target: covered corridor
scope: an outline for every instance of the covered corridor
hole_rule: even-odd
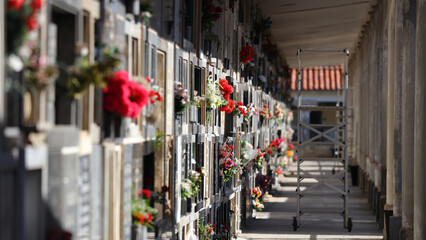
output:
[[[0,240],[135,240],[158,239],[189,240],[270,239],[379,239],[426,240],[426,0],[6,0],[0,2]]]

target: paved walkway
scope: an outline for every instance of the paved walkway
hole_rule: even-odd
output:
[[[343,228],[343,217],[336,214],[304,214],[301,218],[301,225],[297,232],[293,231],[292,224],[293,216],[295,216],[297,206],[296,191],[296,176],[290,175],[286,177],[280,176],[279,184],[275,185],[270,195],[264,197],[265,208],[262,212],[258,212],[256,218],[250,221],[238,238],[242,240],[247,239],[383,239],[381,230],[379,230],[378,225],[368,206],[367,200],[362,194],[358,187],[351,187],[350,190],[348,208],[349,215],[353,220],[353,224],[352,233]],[[331,207],[342,206],[343,200],[332,195],[333,193],[330,188],[324,187],[318,187],[316,191],[321,193],[322,197],[310,197],[306,196],[302,200],[303,207]],[[332,174],[333,165],[321,164],[314,162],[307,166],[318,170],[318,175],[326,175]],[[304,179],[305,184],[310,185],[314,184],[316,180],[310,179]],[[289,170],[296,174],[296,166],[291,166]]]

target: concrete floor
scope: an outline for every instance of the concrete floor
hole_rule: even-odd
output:
[[[271,194],[264,196],[264,200],[265,208],[262,212],[258,212],[255,219],[251,219],[238,238],[242,240],[247,239],[383,239],[382,233],[371,212],[368,206],[367,200],[360,191],[358,187],[350,187],[348,206],[349,217],[353,218],[353,224],[352,233],[343,228],[343,217],[337,214],[304,214],[301,218],[301,225],[297,232],[293,231],[292,223],[293,217],[297,211],[296,186],[296,179],[295,175],[289,175],[292,170],[296,175],[296,165],[290,167],[286,177],[280,175],[279,184],[274,185]],[[343,206],[343,200],[333,193],[331,188],[324,186],[318,186],[310,192],[320,194],[320,196],[305,196],[301,201],[301,207],[311,208],[315,207],[326,208]],[[305,162],[305,169],[311,170],[310,173],[325,176],[329,176],[333,173],[331,171],[336,165],[332,163]],[[316,182],[313,178],[308,178],[303,181],[305,186],[311,186]],[[343,187],[341,180],[332,181],[333,185]],[[335,174],[339,174],[338,170]]]

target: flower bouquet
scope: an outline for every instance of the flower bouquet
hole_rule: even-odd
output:
[[[93,63],[81,56],[78,62],[74,65],[67,68],[66,75],[66,79],[63,86],[68,96],[72,98],[77,99],[81,97],[89,87],[93,84],[97,87],[104,87],[109,82],[104,80],[108,79],[108,76],[112,76],[114,69],[121,63],[117,55],[117,49],[112,50],[110,49],[105,49],[104,51],[102,60]],[[87,54],[87,49],[81,51],[86,52],[81,55]]]
[[[227,113],[232,113],[234,109],[235,103],[231,98],[230,100],[230,95],[233,91],[234,90],[232,86],[227,83],[229,82],[225,79],[221,79],[219,82],[219,84],[220,92],[223,97],[224,101],[226,101],[226,104],[220,106],[219,110],[224,112]]]
[[[259,186],[262,191],[262,192],[266,192],[275,181],[275,180],[272,176],[264,175],[260,175],[258,179]]]
[[[221,93],[221,85],[220,85],[219,81],[214,81],[212,75],[209,75],[206,90],[206,97],[205,95],[206,101],[206,107],[212,109],[219,107],[228,105],[228,102]],[[233,89],[231,85],[232,91],[231,91],[232,93]],[[223,93],[227,93],[223,91],[222,91]]]
[[[133,196],[132,205],[132,212],[133,224],[136,225],[141,225],[146,226],[152,229],[154,229],[153,221],[154,221],[157,214],[157,210],[151,206],[152,195],[150,190],[146,189],[142,189],[144,190],[140,190],[137,194]]]
[[[140,4],[140,16],[142,20],[143,23],[147,26],[149,26],[150,22],[151,17],[152,19],[153,13],[153,6],[147,1],[141,1]]]
[[[187,178],[188,179],[184,179],[181,184],[181,198],[184,199],[185,199],[192,196],[193,195],[192,190],[192,184],[193,184],[191,180]]]
[[[252,46],[248,45],[246,46],[241,48],[240,53],[240,59],[243,64],[246,64],[252,61],[253,59],[253,54],[254,54]]]
[[[22,45],[27,39],[28,34],[39,27],[36,16],[42,6],[42,0],[7,0],[6,17],[6,29],[5,33],[6,39],[6,52],[7,56],[14,55]]]
[[[239,163],[238,159],[234,159],[233,153],[234,147],[233,145],[224,145],[221,149],[219,163],[220,161],[220,167],[222,176],[224,176],[224,180],[225,182],[229,181],[230,178],[238,172],[241,172],[240,161]]]
[[[278,166],[274,171],[275,176],[277,177],[283,173],[281,167],[282,166]]]
[[[200,236],[200,240],[204,240],[211,239],[211,235],[212,237],[215,233],[214,228],[215,228],[215,224],[214,223],[212,224],[209,222],[208,224],[204,225],[203,220],[199,219],[198,220],[198,225]]]
[[[244,167],[252,160],[257,156],[258,152],[257,150],[253,149],[253,146],[249,143],[247,141],[243,140],[241,144],[241,149],[240,154],[241,152],[241,165],[242,169]],[[248,170],[247,168],[246,170]]]
[[[104,93],[104,107],[106,111],[117,114],[121,116],[126,117],[137,118],[139,115],[142,108],[148,104],[149,98],[149,93],[144,87],[129,79],[129,75],[127,71],[118,71],[112,76],[108,78],[108,85],[103,89]]]
[[[181,186],[181,199],[185,199],[189,197],[196,196],[200,189],[200,183],[202,182],[202,178],[205,174],[205,171],[203,167],[199,167],[197,171],[191,170],[189,172],[189,177],[182,181]]]
[[[30,91],[34,91],[32,90],[40,91],[44,89],[48,86],[52,84],[55,79],[59,76],[59,71],[57,67],[53,65],[49,65],[47,56],[38,54],[35,52],[38,50],[32,49],[32,55],[29,59],[25,64],[24,73],[26,84]]]
[[[242,118],[245,123],[248,123],[253,115],[257,115],[257,110],[253,104],[250,104],[246,106],[244,106],[242,102],[238,102],[237,105],[237,106],[234,111],[234,114]]]
[[[176,82],[174,83],[175,95],[175,112],[178,113],[182,113],[185,109],[186,107],[189,103],[189,98],[187,93],[187,89],[183,88],[182,83],[178,82]]]
[[[269,109],[268,105],[265,104],[261,110],[260,109],[260,114],[261,120],[268,120],[270,117]]]
[[[227,228],[225,223],[221,223],[220,225],[219,232],[215,235],[214,235],[213,239],[216,240],[227,240],[231,239],[229,237],[229,229]]]
[[[261,191],[260,187],[256,187],[252,189],[251,200],[252,198],[252,205],[253,209],[260,211],[265,207],[259,199],[263,194],[262,189]]]
[[[258,153],[254,160],[254,165],[255,163],[256,168],[260,169],[262,166],[263,162],[265,158],[264,159],[265,152],[259,149],[258,148]]]

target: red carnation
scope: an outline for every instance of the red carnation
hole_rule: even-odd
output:
[[[26,21],[27,26],[30,32],[31,31],[32,31],[38,28],[38,23],[34,16],[30,16]]]
[[[33,12],[35,12],[39,10],[42,6],[42,4],[41,0],[32,0],[31,5],[33,9]]]
[[[272,150],[268,150],[268,154],[272,154]]]
[[[23,5],[25,1],[26,0],[9,0],[8,3],[8,7],[13,9],[15,10],[19,10]]]

